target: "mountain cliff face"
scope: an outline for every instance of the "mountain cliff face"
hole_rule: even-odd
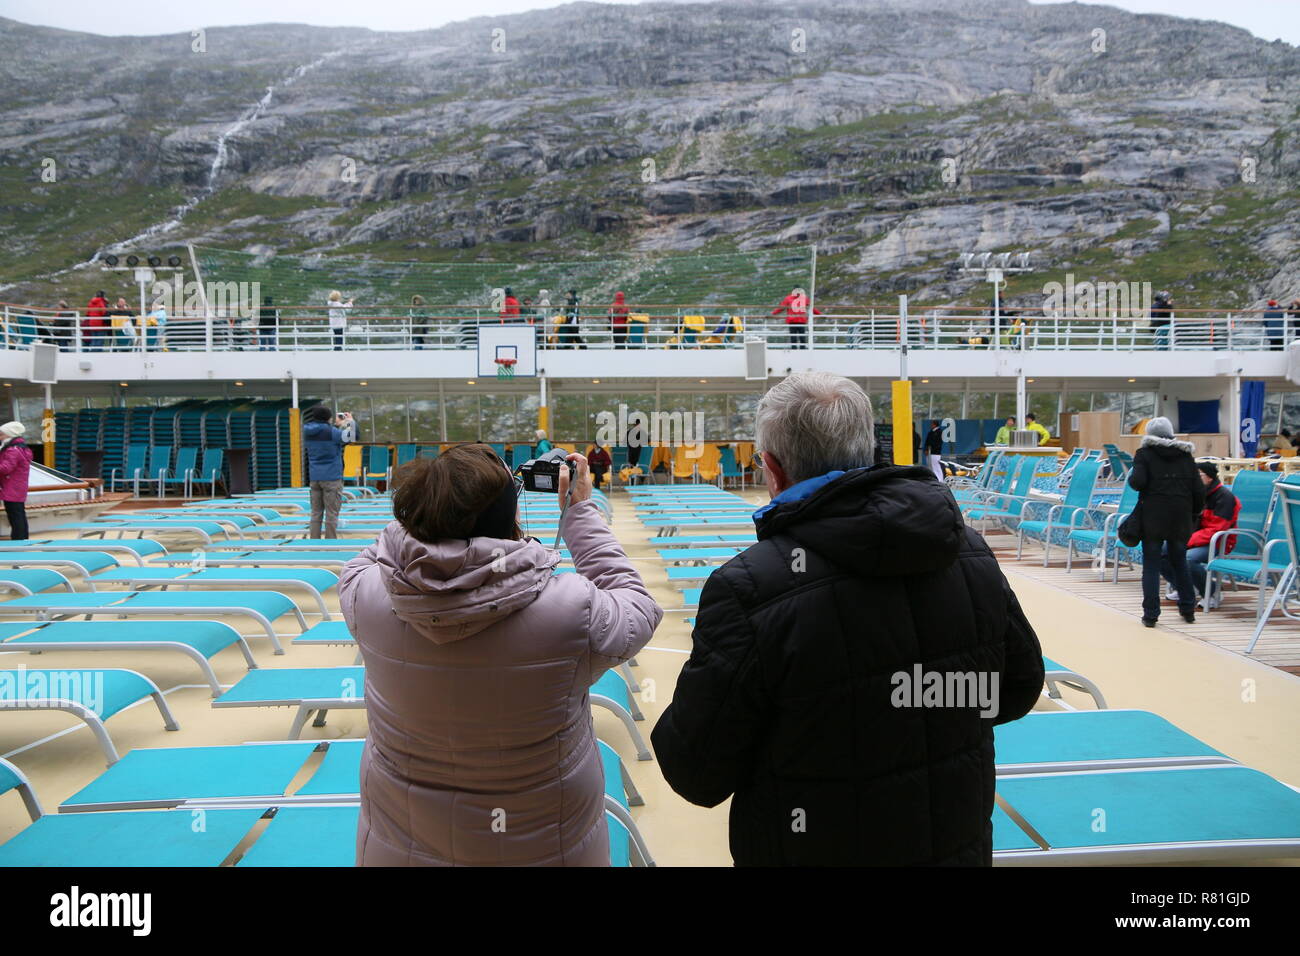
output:
[[[885,304],[903,290],[924,304],[985,302],[988,287],[953,266],[964,251],[1032,251],[1035,272],[1014,279],[1009,292],[1031,303],[1049,280],[1153,281],[1186,305],[1237,307],[1300,294],[1300,52],[1227,26],[1075,4],[1039,6],[1013,0],[810,1],[614,6],[586,3],[407,34],[281,25],[209,30],[201,37],[103,38],[0,21],[0,276],[6,300],[81,299],[106,281],[97,264],[64,270],[153,229],[131,249],[168,251],[188,240],[238,249],[464,261],[672,252],[723,252],[817,243],[819,300],[847,307]]]

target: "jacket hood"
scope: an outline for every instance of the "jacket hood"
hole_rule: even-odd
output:
[[[619,304],[624,303],[624,292],[616,292],[614,297],[614,301]]]
[[[430,544],[415,539],[395,520],[388,525],[378,538],[376,559],[395,615],[434,643],[445,644],[473,635],[535,601],[549,581],[561,555],[535,540],[516,541],[490,538],[451,539]]]
[[[1140,447],[1149,448],[1163,457],[1172,457],[1180,453],[1192,454],[1195,446],[1189,442],[1146,434],[1141,440]]]
[[[782,533],[834,563],[861,575],[898,576],[941,570],[955,562],[963,539],[963,520],[952,496],[929,469],[915,466],[878,465],[845,473],[826,483],[801,500],[777,503],[756,517],[757,535],[761,539]]]

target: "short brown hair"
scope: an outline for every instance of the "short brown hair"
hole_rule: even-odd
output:
[[[481,444],[455,445],[433,459],[417,458],[397,468],[393,474],[393,512],[396,519],[410,535],[425,543],[434,543],[441,540],[470,537],[480,514],[494,502],[513,481],[500,459],[489,446]],[[524,536],[515,519],[510,539],[519,540]]]

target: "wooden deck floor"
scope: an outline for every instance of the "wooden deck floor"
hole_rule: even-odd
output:
[[[1105,581],[1099,580],[1097,571],[1089,567],[1086,559],[1076,558],[1074,571],[1066,572],[1064,550],[1053,548],[1049,567],[1042,567],[1043,551],[1036,545],[1027,543],[1021,560],[1015,559],[1015,537],[1010,535],[990,533],[987,538],[1004,568],[1013,575],[1021,575],[1089,601],[1142,618],[1141,567],[1121,568],[1118,583],[1111,584],[1109,568]],[[1235,591],[1227,589],[1222,606],[1208,613],[1197,610],[1195,624],[1184,623],[1173,603],[1163,602],[1159,626],[1244,656],[1255,627],[1257,592],[1254,588],[1243,587]],[[1249,657],[1300,676],[1300,621],[1290,621],[1276,611]]]

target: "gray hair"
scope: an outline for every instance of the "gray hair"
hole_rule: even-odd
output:
[[[791,482],[795,483],[835,470],[848,470],[872,465],[874,452],[873,412],[870,400],[859,386],[844,376],[824,371],[807,371],[791,374],[767,391],[758,404],[756,416],[756,437],[759,450],[772,452],[779,460]]]

